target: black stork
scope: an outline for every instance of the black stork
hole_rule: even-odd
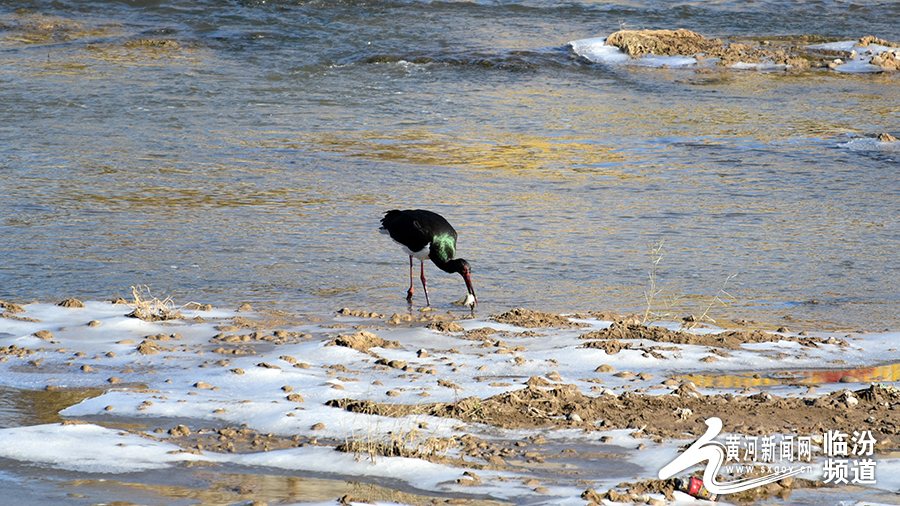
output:
[[[424,260],[429,259],[440,269],[449,273],[459,273],[465,281],[468,292],[463,302],[464,305],[474,308],[477,302],[470,275],[471,269],[470,265],[465,259],[455,259],[457,233],[446,219],[433,211],[420,210],[388,210],[380,221],[382,225],[379,231],[390,236],[392,240],[399,244],[410,259],[410,286],[407,292],[407,301],[412,302],[414,281],[413,268],[413,257],[417,258],[421,265],[421,280],[426,299],[426,304],[430,306],[424,272]]]

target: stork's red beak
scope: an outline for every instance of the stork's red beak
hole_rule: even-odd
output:
[[[463,271],[462,275],[466,284],[468,292],[472,297],[474,299],[474,303],[473,308],[477,305],[477,298],[472,284],[471,277],[468,271]]]

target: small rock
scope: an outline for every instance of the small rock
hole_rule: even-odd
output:
[[[440,322],[434,322],[428,325],[427,328],[440,332],[463,332],[466,330],[461,326],[454,322],[438,321]]]
[[[474,480],[480,482],[482,481],[481,477],[474,473],[470,471],[464,471],[463,475],[469,477]]]
[[[311,430],[321,430],[325,428],[326,427],[325,424],[320,422],[321,423],[317,423],[310,427]]]
[[[159,346],[150,341],[145,340],[136,348],[141,354],[146,355],[151,355],[159,353]]]
[[[8,313],[12,314],[24,312],[25,310],[23,307],[17,304],[9,302],[0,301],[0,308],[4,309]]]
[[[545,379],[537,376],[531,376],[525,384],[529,386],[535,386],[546,387],[551,385],[551,383]]]
[[[53,336],[51,332],[47,330],[42,330],[35,332],[33,335],[36,337],[47,340],[52,340]]]
[[[680,418],[680,419],[684,420],[688,419],[692,414],[693,416],[693,411],[688,408],[677,408],[674,414]]]
[[[55,305],[68,308],[83,308],[85,307],[83,303],[77,299],[71,298],[60,302]]]
[[[187,426],[183,425],[179,425],[174,428],[169,430],[169,434],[173,436],[187,436],[191,434],[191,430]]]
[[[596,504],[603,504],[603,497],[593,489],[588,489],[581,494],[581,498]]]
[[[615,370],[612,366],[605,364],[603,364],[596,368],[594,372],[605,373],[610,373],[615,372]]]
[[[214,388],[210,384],[200,381],[202,382],[198,382],[193,385],[195,388],[202,389],[209,389]]]

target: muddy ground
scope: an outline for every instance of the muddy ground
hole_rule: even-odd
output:
[[[600,365],[591,392],[584,392],[552,372],[545,377],[531,377],[520,388],[487,398],[464,397],[452,403],[396,404],[337,397],[326,404],[350,411],[392,417],[424,414],[512,429],[534,429],[536,436],[525,442],[487,442],[467,433],[442,440],[409,433],[390,442],[356,441],[323,441],[256,434],[248,428],[212,428],[193,433],[182,427],[171,433],[190,451],[254,451],[312,444],[334,446],[337,450],[363,455],[416,457],[470,469],[477,485],[477,469],[515,470],[525,462],[535,465],[560,456],[542,450],[542,430],[579,429],[589,433],[618,429],[632,429],[638,451],[648,444],[662,444],[664,440],[685,440],[685,446],[706,432],[705,419],[719,416],[726,432],[762,436],[773,434],[819,435],[836,427],[864,427],[873,431],[876,451],[890,451],[900,440],[900,390],[878,384],[856,385],[824,396],[781,397],[758,391],[751,395],[701,394],[690,380],[663,377],[657,387],[670,389],[666,395],[637,389],[616,393],[602,386],[605,373],[626,379],[631,373]],[[668,360],[684,344],[708,347],[707,363],[726,356],[744,344],[790,340],[812,353],[822,345],[848,346],[847,340],[800,335],[788,336],[753,330],[726,331],[716,334],[678,332],[639,323],[640,318],[607,312],[587,315],[616,321],[608,328],[581,334],[582,347],[603,349],[610,355],[628,348]],[[517,308],[487,320],[524,328],[522,332],[500,331],[487,326],[466,331],[445,314],[391,315],[344,309],[338,314],[382,320],[387,325],[426,326],[438,332],[456,333],[460,339],[482,341],[486,346],[503,347],[506,336],[540,336],[540,328],[579,328],[584,325],[564,316]],[[647,494],[660,493],[671,499],[677,484],[673,479],[624,483],[608,491],[585,490],[583,497],[588,503],[606,500],[655,503]],[[333,338],[327,345],[349,347],[377,357],[376,365],[413,372],[436,374],[433,370],[415,369],[405,363],[381,359],[372,348],[396,348],[400,343],[384,340],[372,332],[363,330]],[[730,501],[749,502],[773,496],[784,497],[797,487],[823,487],[823,483],[800,479],[788,479],[730,497]],[[447,458],[449,447],[461,450],[459,458]],[[658,343],[653,345],[634,345],[636,339]],[[444,387],[459,388],[445,382]]]
[[[532,377],[519,389],[484,399],[468,397],[451,404],[443,403],[407,405],[384,404],[348,399],[335,399],[331,404],[352,411],[392,416],[426,414],[488,424],[510,429],[579,428],[588,431],[633,428],[642,428],[643,435],[670,438],[697,438],[707,429],[704,420],[715,415],[722,419],[726,431],[754,435],[779,433],[788,430],[804,434],[821,433],[839,422],[844,425],[870,428],[881,445],[890,446],[900,437],[900,392],[890,387],[872,385],[854,390],[847,389],[817,398],[782,398],[763,392],[747,396],[729,394],[705,395],[698,392],[692,382],[662,377],[660,386],[672,389],[669,396],[627,391],[618,395],[598,384],[589,395],[551,372],[547,377]],[[696,334],[634,323],[632,319],[623,319],[604,329],[583,334],[584,347],[602,348],[610,355],[624,349],[638,349],[665,359],[681,345],[698,345],[708,347],[711,357],[726,356],[742,344],[788,340],[813,350],[823,344],[848,346],[844,339],[772,334],[760,331],[727,331],[716,334]],[[492,320],[524,327],[579,327],[578,323],[561,316],[515,308],[501,315],[493,315]],[[355,338],[340,337],[334,343],[358,348],[367,335],[372,339],[371,346],[395,345],[366,332],[359,332]],[[489,328],[466,331],[464,338],[481,339],[496,346],[495,336],[503,334]],[[627,378],[630,373],[600,366],[596,372]],[[622,342],[637,339],[649,340],[662,344],[656,347]]]
[[[826,395],[814,396],[816,377],[796,380],[811,395],[783,397],[756,390],[751,376],[742,395],[729,393],[708,395],[698,391],[694,383],[683,377],[658,377],[655,386],[614,390],[605,387],[603,378],[654,380],[648,373],[637,375],[600,364],[592,378],[568,378],[593,385],[587,393],[554,371],[527,379],[517,388],[487,398],[463,397],[452,403],[382,403],[341,397],[339,389],[326,405],[354,412],[392,417],[427,415],[511,429],[532,430],[534,435],[526,441],[488,442],[465,432],[448,438],[428,437],[427,425],[387,441],[333,441],[307,437],[258,433],[250,427],[213,427],[192,430],[184,425],[152,431],[133,430],[144,437],[158,437],[180,444],[186,452],[254,452],[309,445],[325,445],[361,456],[400,456],[425,459],[466,468],[473,485],[479,483],[478,469],[514,471],[564,457],[558,449],[545,449],[541,432],[562,429],[578,429],[591,434],[617,429],[631,429],[636,451],[675,439],[687,446],[706,432],[706,419],[720,417],[724,432],[755,436],[782,434],[818,436],[834,428],[864,428],[872,431],[876,453],[896,449],[900,440],[900,390],[876,383],[860,385],[851,373],[827,381],[846,381],[848,387]],[[372,330],[388,327],[427,327],[467,342],[481,341],[484,347],[515,351],[502,341],[508,337],[539,337],[543,328],[582,332],[578,318],[590,317],[614,321],[608,328],[579,334],[579,347],[603,349],[610,356],[628,348],[664,361],[674,357],[685,345],[703,346],[710,352],[701,362],[709,362],[736,352],[743,344],[788,340],[800,344],[801,354],[814,354],[821,345],[848,346],[846,339],[769,333],[756,330],[733,330],[712,334],[673,331],[662,327],[642,324],[638,316],[623,316],[608,312],[570,317],[519,308],[489,317],[486,322],[517,326],[523,331],[499,330],[486,326],[465,331],[449,314],[423,313],[390,316],[373,312],[345,309],[338,312],[336,321],[321,327],[338,330],[349,329],[326,342],[326,346],[344,346],[372,356],[373,367],[437,376],[437,370],[382,358],[376,350],[402,347],[401,343],[380,338]],[[220,332],[208,341],[209,350],[222,359],[215,363],[228,368],[228,356],[255,353],[254,346],[272,346],[312,339],[312,335],[278,329],[308,319],[275,312],[252,320],[237,315],[215,327]],[[589,503],[604,499],[655,503],[646,494],[659,493],[671,498],[676,485],[671,479],[626,483],[607,491],[585,490],[583,498]],[[822,482],[792,479],[752,490],[728,500],[750,502],[773,495],[784,496],[796,487],[822,487]],[[175,349],[182,336],[161,334],[132,343],[141,354],[154,354]],[[0,348],[0,360],[27,359],[37,350],[11,346]],[[367,318],[372,324],[348,326],[339,323],[342,316]],[[21,307],[0,301],[4,317],[17,318]],[[302,394],[284,386],[285,399],[303,404]],[[294,367],[311,367],[293,357],[283,356],[279,358]],[[336,373],[354,374],[346,365],[336,364],[327,366]],[[460,387],[440,378],[438,385],[463,391]],[[41,338],[52,344],[55,340],[49,330]],[[69,395],[48,389],[46,396]],[[85,395],[96,396],[103,390],[93,390]],[[262,362],[258,367],[280,367]],[[59,304],[72,305],[79,301],[69,300]],[[118,384],[117,388],[143,388]],[[617,456],[596,454],[597,459]],[[197,388],[210,387],[198,382]]]
[[[586,432],[600,432],[613,429],[633,429],[637,449],[645,447],[639,440],[661,443],[666,439],[685,440],[685,446],[705,433],[707,418],[720,417],[726,432],[755,436],[785,433],[814,436],[837,427],[863,427],[871,430],[877,452],[896,448],[900,439],[900,390],[879,384],[851,385],[857,381],[850,373],[843,378],[851,387],[824,396],[782,397],[759,391],[753,395],[701,394],[691,381],[662,377],[658,388],[670,388],[669,394],[642,392],[638,389],[617,394],[603,387],[600,379],[588,394],[551,372],[545,377],[532,377],[519,389],[486,398],[466,397],[452,403],[437,403],[409,405],[380,403],[351,399],[334,399],[327,404],[354,412],[394,417],[425,414],[506,428],[539,430],[580,429]],[[753,330],[726,331],[716,334],[698,334],[642,325],[636,316],[623,317],[609,312],[583,316],[617,320],[608,328],[582,334],[583,347],[602,348],[610,355],[625,349],[636,349],[660,359],[667,359],[683,345],[707,346],[710,354],[703,362],[709,362],[740,348],[742,344],[784,340],[796,342],[812,353],[822,345],[848,346],[846,339],[813,337],[804,334],[788,336]],[[532,440],[520,447],[489,444],[472,437],[441,442],[433,441],[413,453],[391,444],[377,450],[385,454],[434,458],[442,444],[462,447],[464,456],[476,457],[499,469],[509,468],[509,461],[546,458],[534,447],[542,442]],[[622,484],[603,493],[587,489],[582,497],[590,503],[605,499],[621,502],[655,502],[646,494],[659,492],[670,499],[678,484],[673,480],[651,480]],[[489,320],[531,329],[550,327],[578,328],[582,325],[563,316],[522,309],[514,309]],[[773,496],[786,497],[792,489],[824,487],[824,483],[801,479],[788,479],[728,497],[729,501],[750,502]],[[484,341],[493,346],[502,345],[498,338],[510,334],[487,327],[466,331],[461,338]],[[463,332],[463,328],[451,322],[432,323],[428,326],[438,331]],[[632,374],[601,365],[596,372],[624,377]],[[362,331],[355,340],[335,344],[357,347],[366,333]],[[659,345],[634,345],[636,339],[653,341]],[[372,346],[390,344],[373,341]],[[811,385],[805,378],[800,384]],[[345,451],[362,451],[344,447]]]

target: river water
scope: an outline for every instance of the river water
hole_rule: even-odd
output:
[[[630,29],[687,28],[710,38],[816,36],[829,42],[871,36],[900,42],[893,2],[859,1],[520,1],[64,1],[5,1],[0,9],[0,299],[20,302],[129,297],[132,286],[145,285],[159,298],[228,305],[245,302],[300,312],[323,313],[347,306],[389,313],[406,310],[407,257],[377,230],[379,217],[390,208],[428,208],[444,214],[459,231],[458,253],[473,265],[480,315],[520,306],[560,312],[595,310],[646,311],[662,316],[706,313],[720,323],[742,317],[769,326],[862,329],[898,328],[900,148],[873,140],[882,131],[900,135],[900,76],[889,73],[714,71],[590,63],[569,51],[568,42]],[[465,293],[462,280],[427,266],[433,306],[444,311]]]

